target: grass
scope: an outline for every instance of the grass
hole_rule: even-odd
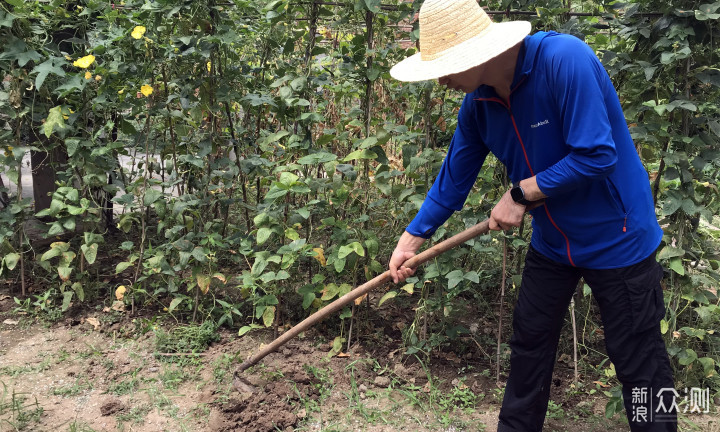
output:
[[[78,423],[77,421],[73,421],[69,426],[68,432],[96,432],[95,430],[90,427],[87,423],[83,422]]]
[[[130,372],[129,372],[118,377],[118,381],[111,383],[108,387],[108,392],[119,396],[129,394],[135,391],[139,386],[139,379],[137,373],[143,368],[137,368]],[[130,375],[129,379],[122,379],[123,375],[129,375]]]
[[[190,325],[177,327],[168,331],[160,329],[156,331],[156,351],[159,353],[197,353],[205,351],[211,343],[220,339],[217,329],[214,323],[207,321],[200,325]],[[181,362],[198,360],[181,356],[169,356],[160,358],[169,362]]]
[[[68,385],[64,386],[56,387],[52,390],[52,394],[57,396],[70,397],[76,396],[88,390],[92,389],[92,384],[87,379],[83,379],[77,378],[73,384]]]
[[[39,422],[44,411],[36,399],[32,402],[28,402],[24,394],[16,393],[15,390],[9,391],[5,383],[2,383],[2,392],[0,392],[0,414],[3,418],[0,421],[0,425],[10,426],[14,430],[19,431],[26,430],[31,424]],[[5,429],[0,426],[0,430]]]
[[[144,404],[137,406],[133,407],[125,412],[123,412],[117,415],[116,418],[118,422],[118,429],[124,430],[123,423],[131,423],[135,425],[143,424],[148,413],[152,411],[152,406],[148,404]]]
[[[175,390],[184,382],[192,377],[192,374],[185,370],[184,368],[175,366],[177,367],[172,367],[166,368],[160,373],[159,378],[162,383],[164,388],[170,390]]]

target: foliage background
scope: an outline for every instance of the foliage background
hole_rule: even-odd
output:
[[[296,322],[383,270],[397,238],[419,207],[439,167],[452,134],[461,97],[432,83],[401,84],[389,78],[388,69],[413,51],[418,32],[412,20],[421,2],[362,0],[332,2],[275,0],[271,1],[38,1],[4,0],[0,12],[0,67],[3,77],[0,93],[0,159],[12,184],[0,185],[0,274],[22,290],[16,301],[23,310],[57,317],[92,300],[128,309],[157,308],[178,321],[206,321],[239,329],[239,335],[261,327],[279,328]],[[665,233],[657,259],[666,267],[665,292],[667,314],[661,325],[680,387],[705,386],[718,393],[718,268],[717,237],[720,68],[716,43],[720,3],[673,1],[590,2],[505,0],[488,4],[496,20],[528,19],[536,30],[554,29],[579,36],[594,48],[616,85],[637,149],[649,173],[659,219]],[[502,369],[506,367],[508,332],[477,330],[507,327],[530,226],[513,233],[482,236],[434,261],[403,287],[392,287],[378,303],[394,298],[416,315],[403,329],[408,354],[428,355],[437,350],[471,351],[473,341],[499,353],[481,360]],[[579,325],[564,335],[558,356],[572,356],[575,333],[582,376],[612,379],[614,372],[604,353],[600,320],[586,285],[578,289],[573,312]],[[483,220],[508,183],[502,166],[489,159],[465,207],[432,237],[435,242]],[[365,312],[378,306],[367,301],[353,305],[325,325],[336,355],[352,337],[371,337],[372,327]],[[12,186],[31,172],[21,159],[28,152],[50,167],[50,195],[41,207]],[[609,415],[619,408],[617,386],[610,394]]]

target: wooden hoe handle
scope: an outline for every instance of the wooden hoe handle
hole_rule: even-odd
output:
[[[350,303],[391,280],[389,270],[354,289],[311,315],[293,327],[266,346],[259,352],[241,364],[236,372],[243,372],[302,332],[310,328]],[[406,261],[403,265],[407,267],[414,268],[477,236],[487,233],[489,229],[489,221],[486,220],[428,249]]]

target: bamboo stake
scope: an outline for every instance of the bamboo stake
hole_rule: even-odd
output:
[[[577,383],[578,381],[578,364],[577,353],[578,349],[577,338],[577,331],[575,315],[575,294],[572,295],[570,306],[571,315],[573,334],[573,351],[574,373],[574,382]]]
[[[25,266],[23,246],[24,238],[24,211],[20,220],[18,234],[18,246],[20,266],[21,292],[23,299],[26,295],[26,289]],[[22,184],[22,163],[23,157],[21,156],[18,165],[17,194],[17,199],[19,206],[22,202],[22,195],[23,191]],[[21,148],[21,131],[22,119],[18,124],[16,138],[16,147]]]
[[[501,285],[500,300],[498,314],[499,319],[498,326],[496,361],[496,381],[500,382],[500,365],[501,349],[503,317],[503,313],[505,293],[506,278],[507,258],[507,243],[506,238],[503,238],[503,259],[502,270]]]
[[[258,353],[248,359],[240,365],[235,373],[241,373],[255,364],[301,333],[338,311],[351,302],[375,289],[380,287],[392,279],[389,270],[376,277],[339,298],[299,323],[265,347]],[[405,266],[414,268],[464,243],[473,238],[489,232],[489,221],[486,220],[428,249],[406,261]]]

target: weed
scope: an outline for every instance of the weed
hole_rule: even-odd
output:
[[[484,394],[476,394],[465,384],[463,379],[458,382],[450,392],[439,392],[437,399],[438,405],[444,409],[452,412],[456,409],[466,410],[473,409],[484,396]]]
[[[84,351],[81,351],[76,354],[77,358],[82,360],[87,359],[91,357],[104,357],[102,351],[91,344],[84,342],[88,349]]]
[[[205,351],[211,343],[219,340],[220,338],[214,323],[207,321],[200,325],[190,325],[177,327],[167,332],[161,329],[156,330],[156,351],[159,353],[197,353]],[[181,363],[187,362],[198,361],[190,357],[180,356],[168,356],[166,357],[161,357],[162,360]]]
[[[139,377],[138,379],[137,374],[142,368],[137,368],[131,372],[126,373],[119,376],[117,381],[113,383],[108,386],[108,392],[119,396],[131,393],[135,391],[138,387],[139,383]],[[130,375],[128,380],[121,378],[126,375]]]
[[[10,419],[5,418],[0,421],[0,425],[4,423],[9,426],[14,430],[18,431],[23,430],[31,424],[38,422],[44,411],[35,397],[35,402],[26,403],[26,397],[20,393],[16,393],[14,389],[10,393],[5,383],[1,383],[3,388],[0,394],[0,415],[10,414]]]
[[[220,383],[225,381],[227,379],[230,372],[231,365],[233,364],[235,357],[227,354],[223,354],[223,356],[216,359],[213,363],[213,377],[216,383]]]
[[[179,367],[172,368],[165,368],[159,377],[165,389],[174,390],[178,388],[180,384],[190,378],[190,375],[186,371]]]
[[[66,360],[70,357],[70,353],[69,353],[63,348],[61,348],[57,353],[57,361],[58,363],[62,362]]]
[[[52,390],[52,394],[57,396],[70,397],[78,395],[87,390],[92,388],[92,385],[86,378],[82,383],[80,379],[76,379],[74,383],[70,385],[59,387],[57,387]]]
[[[69,426],[68,432],[96,432],[95,430],[90,427],[90,426],[83,422],[81,423],[76,422],[78,421],[73,421]]]
[[[558,404],[550,399],[547,410],[546,418],[556,419],[560,419],[564,418],[566,414],[561,404]]]
[[[150,405],[142,405],[131,408],[129,411],[121,413],[117,415],[118,425],[118,429],[122,429],[122,423],[126,422],[130,422],[133,424],[140,424],[144,423],[146,415],[153,409]]]

